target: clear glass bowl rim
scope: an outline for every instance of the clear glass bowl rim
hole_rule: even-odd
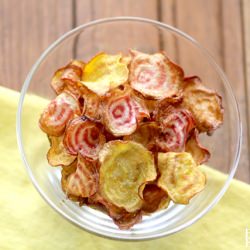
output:
[[[18,148],[30,179],[35,187],[42,197],[55,211],[68,220],[68,221],[89,232],[100,236],[118,240],[146,240],[158,238],[172,234],[182,230],[193,224],[202,217],[214,207],[222,197],[226,191],[236,171],[239,162],[242,140],[242,126],[239,109],[236,99],[233,93],[232,88],[226,76],[223,71],[215,61],[208,51],[193,38],[182,31],[170,25],[154,20],[146,18],[129,16],[120,16],[122,17],[117,17],[98,19],[81,25],[67,32],[49,46],[41,55],[32,67],[25,80],[21,91],[17,110],[16,121],[16,131]],[[165,29],[172,33],[176,34],[189,41],[199,49],[204,54],[221,78],[230,97],[233,107],[237,113],[237,127],[238,135],[235,155],[231,166],[231,170],[223,187],[211,203],[192,219],[170,231],[156,234],[152,236],[143,236],[135,239],[129,236],[126,238],[121,239],[113,235],[99,233],[98,230],[93,230],[83,226],[77,221],[66,214],[49,199],[37,183],[25,155],[23,144],[21,119],[22,115],[22,110],[24,99],[32,78],[39,66],[50,52],[67,38],[81,30],[100,24],[112,22],[121,22],[124,21],[139,22],[153,25],[163,29]]]

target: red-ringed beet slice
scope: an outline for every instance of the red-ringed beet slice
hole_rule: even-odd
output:
[[[159,135],[156,139],[156,143],[160,151],[167,152],[171,151],[174,152],[180,152],[184,150],[186,141],[188,137],[190,131],[194,128],[195,124],[194,119],[191,112],[185,109],[175,108],[169,105],[165,110],[165,113],[161,109],[162,115],[158,116],[158,121],[160,129]]]
[[[67,123],[70,120],[76,115],[80,115],[81,112],[79,103],[73,96],[68,93],[63,93],[59,95],[55,98],[55,99],[51,101],[45,109],[40,118],[39,123],[41,129],[46,133],[51,136],[59,136],[63,134]]]
[[[180,95],[181,95],[184,75],[183,71],[180,67],[173,63],[168,59],[164,53],[157,53],[152,55],[146,54],[133,50],[131,50],[130,53],[132,57],[130,65],[130,74],[129,76],[131,87],[139,92],[147,98],[154,99],[175,98]]]
[[[68,152],[73,155],[81,154],[84,157],[94,160],[98,159],[98,154],[105,142],[105,137],[102,132],[102,128],[101,128],[100,124],[94,122],[85,117],[77,117],[70,122],[67,126],[65,133],[64,140],[64,144]]]
[[[132,134],[136,130],[137,126],[137,121],[136,117],[138,108],[135,104],[134,100],[131,95],[131,91],[126,89],[125,90],[115,89],[104,97],[102,101],[103,113],[103,122],[107,130],[116,136],[120,136]]]

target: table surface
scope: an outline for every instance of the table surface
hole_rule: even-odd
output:
[[[101,0],[45,0],[41,1],[23,0],[0,0],[0,36],[1,40],[0,47],[0,84],[16,90],[20,90],[28,71],[44,49],[65,32],[81,24],[95,19],[114,16],[140,16],[162,21],[178,28],[191,35],[208,49],[218,63],[223,69],[232,85],[234,92],[239,103],[243,126],[243,144],[240,162],[236,175],[238,179],[250,183],[250,159],[249,155],[250,131],[250,111],[248,107],[250,92],[250,0],[154,0]]]

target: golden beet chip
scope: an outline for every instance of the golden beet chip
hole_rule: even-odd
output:
[[[56,71],[52,79],[51,84],[52,87],[57,94],[59,94],[63,92],[64,91],[68,91],[78,97],[81,95],[81,90],[82,84],[78,81],[80,81],[82,76],[83,70],[85,64],[81,61],[77,60],[73,60],[66,66]]]
[[[147,213],[151,213],[162,209],[167,208],[168,205],[170,200],[166,192],[155,184],[151,183],[148,184],[147,183],[143,191],[143,203],[142,210]]]
[[[124,90],[116,89],[106,95],[103,99],[102,105],[103,107],[103,122],[107,130],[116,136],[120,136],[132,134],[136,130],[137,124],[137,112],[138,108],[137,108],[131,95],[131,91],[127,89]]]
[[[165,190],[169,196],[175,203],[184,204],[188,204],[191,198],[196,194],[203,190],[206,182],[206,178],[204,174],[200,171],[195,162],[191,154],[185,152],[179,153],[170,152],[168,153],[158,153],[158,168],[161,175],[158,181],[158,186]]]
[[[128,140],[134,141],[141,144],[147,148],[147,149],[152,150],[155,146],[155,138],[158,134],[158,125],[154,122],[145,122],[147,123],[142,123],[134,133],[130,135],[126,136],[123,137],[123,139],[127,141]]]
[[[51,101],[45,109],[40,118],[39,123],[41,129],[46,133],[51,136],[59,136],[63,134],[67,123],[71,119],[76,115],[80,115],[81,111],[79,102],[71,95],[67,93],[61,93],[61,94],[57,96],[54,100]]]
[[[71,195],[83,197],[88,197],[96,193],[97,189],[98,177],[98,173],[96,168],[95,163],[92,162],[85,159],[80,155],[79,156],[78,154],[76,171],[75,172],[70,174],[67,178],[66,184],[65,191],[67,195]]]
[[[167,108],[164,108],[160,105],[158,108],[157,118],[156,119],[159,124],[160,130],[159,134],[156,138],[156,144],[161,151],[166,152],[172,151],[175,152],[180,152],[184,150],[186,141],[189,133],[195,126],[193,117],[191,112],[186,109],[175,108],[172,106],[167,106]]]
[[[139,144],[131,141],[122,141],[119,140],[106,143],[99,154],[100,168],[100,178],[99,182],[101,195],[108,201],[113,204],[124,209],[129,212],[134,212],[140,209],[143,203],[139,195],[139,188],[149,181],[155,180],[157,175],[154,163],[154,159],[152,153]]]
[[[161,53],[157,53],[152,55],[145,54],[137,51],[131,50],[132,60],[130,64],[130,73],[129,77],[132,88],[133,88],[145,96],[150,98],[157,99],[162,99],[168,97],[175,97],[180,95],[182,90],[182,83],[184,74],[182,69],[178,66],[171,62],[165,55]]]
[[[74,156],[68,153],[63,143],[63,136],[58,137],[50,136],[51,147],[48,152],[47,154],[47,158],[50,165],[53,166],[67,166],[71,164],[76,158],[76,156]]]
[[[85,117],[77,117],[70,122],[67,126],[65,133],[64,139],[64,143],[65,147],[70,154],[75,155],[80,154],[84,157],[94,160],[96,160],[99,152],[105,142],[105,138],[101,130],[100,125],[90,120]]]
[[[185,79],[185,84],[183,96],[183,101],[181,105],[191,111],[195,119],[197,127],[200,132],[211,132],[217,128],[222,124],[223,120],[223,115],[222,100],[220,96],[215,92],[203,86],[201,82],[198,77],[191,77]]]
[[[100,53],[90,60],[86,65],[84,69],[82,80],[82,84],[94,92],[99,95],[103,95],[110,90],[124,83],[128,80],[128,71],[127,64],[121,62],[121,54],[115,55],[109,55],[104,53]]]
[[[185,151],[191,154],[195,161],[198,165],[205,163],[210,157],[210,152],[204,147],[200,144],[198,136],[199,134],[197,130],[198,129],[194,129],[191,135],[187,141],[185,148]]]

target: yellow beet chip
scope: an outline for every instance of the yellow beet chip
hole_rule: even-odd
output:
[[[82,80],[82,84],[97,94],[102,96],[103,95],[110,90],[124,83],[128,80],[128,71],[127,64],[121,61],[122,56],[120,54],[116,55],[109,55],[104,53],[100,53],[90,60],[86,65],[83,72]]]
[[[149,152],[146,148],[139,144],[131,141],[123,141],[117,140],[115,141],[111,141],[105,144],[99,155],[99,160],[101,164],[100,169],[100,178],[99,182],[101,195],[108,201],[113,204],[124,209],[129,212],[134,212],[142,208],[143,202],[139,195],[139,190],[145,183],[156,179],[157,174],[154,163],[154,158],[151,152]]]
[[[76,158],[76,156],[74,156],[68,153],[65,148],[63,142],[63,136],[58,137],[50,136],[49,135],[49,139],[51,143],[51,147],[48,152],[47,154],[47,158],[50,165],[53,166],[67,166],[71,164]]]
[[[158,181],[158,186],[167,192],[169,196],[175,203],[184,204],[188,204],[191,198],[196,194],[203,190],[206,182],[206,178],[204,174],[200,171],[195,162],[191,154],[185,152],[179,153],[170,152],[168,153],[158,153],[158,165],[159,171],[161,175]]]

